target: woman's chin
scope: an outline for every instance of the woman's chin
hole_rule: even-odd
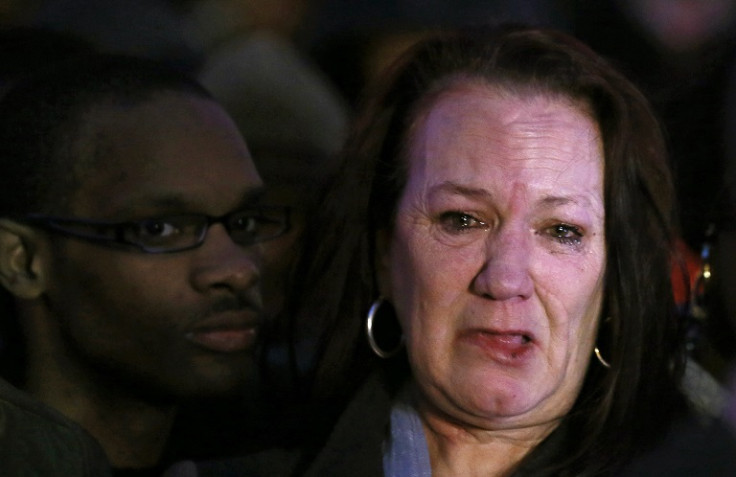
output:
[[[481,380],[470,378],[452,384],[449,388],[451,392],[438,396],[429,396],[428,399],[435,401],[439,408],[453,419],[469,424],[475,427],[488,429],[501,428],[521,427],[530,425],[538,409],[544,398],[539,385],[534,385],[530,382],[511,379],[507,376],[491,380]]]

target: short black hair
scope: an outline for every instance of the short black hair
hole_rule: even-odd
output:
[[[106,104],[126,106],[133,106],[149,100],[156,94],[171,92],[212,99],[207,90],[181,71],[152,60],[122,55],[92,53],[58,63],[20,80],[0,99],[0,216],[12,216],[30,213],[55,213],[62,212],[80,179],[78,172],[91,164],[95,158],[89,157],[94,148],[80,148],[85,115],[94,107]]]

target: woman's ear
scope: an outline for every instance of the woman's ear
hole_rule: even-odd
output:
[[[40,237],[36,231],[29,227],[7,219],[0,219],[0,284],[17,298],[28,299],[36,298],[43,293],[43,277],[40,254],[38,254]]]
[[[390,299],[392,295],[391,290],[392,290],[390,274],[390,231],[383,229],[379,229],[376,234],[374,265],[376,272],[376,277],[380,295],[385,298]]]

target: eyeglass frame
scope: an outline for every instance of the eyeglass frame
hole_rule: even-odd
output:
[[[41,214],[28,214],[11,218],[12,220],[41,228],[50,232],[110,247],[132,249],[148,254],[161,254],[181,252],[198,248],[205,242],[207,234],[211,226],[218,223],[223,225],[232,240],[242,246],[248,246],[274,239],[284,235],[291,229],[290,217],[292,208],[287,206],[260,205],[240,208],[220,216],[213,216],[205,214],[181,214],[163,215],[136,220],[122,221],[112,221],[52,216]],[[194,218],[206,220],[198,238],[193,244],[179,247],[156,249],[131,240],[125,237],[125,230],[134,227],[142,227],[145,222],[163,221],[182,218]],[[265,210],[282,212],[279,230],[274,233],[251,241],[241,242],[233,238],[233,225],[229,221],[233,216],[251,211],[255,212]],[[90,234],[70,229],[64,226],[93,227],[104,228],[113,233],[112,235]]]

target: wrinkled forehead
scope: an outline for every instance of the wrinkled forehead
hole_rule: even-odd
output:
[[[516,83],[504,78],[490,80],[483,78],[464,76],[453,76],[439,82],[422,96],[411,111],[405,138],[405,145],[409,144],[419,128],[423,125],[427,117],[438,104],[450,97],[467,95],[496,96],[500,98],[513,98],[523,101],[530,101],[541,98],[567,105],[589,118],[597,128],[599,126],[597,118],[589,101],[561,91],[553,90],[540,84],[531,82],[525,83]]]
[[[411,158],[428,153],[427,148],[437,154],[481,156],[492,161],[518,159],[518,166],[527,168],[529,160],[545,160],[546,167],[558,162],[564,168],[579,161],[594,161],[596,170],[602,170],[601,157],[603,153],[597,124],[575,104],[567,99],[538,94],[522,95],[485,87],[471,86],[450,90],[440,97],[416,125],[416,130],[409,150]],[[454,157],[450,163],[457,163],[459,157]]]
[[[520,106],[543,103],[560,105],[570,108],[589,120],[596,135],[595,139],[602,144],[603,140],[597,119],[589,103],[584,100],[572,97],[563,93],[557,92],[531,85],[509,85],[505,83],[490,83],[479,79],[459,78],[449,82],[441,88],[428,93],[420,101],[415,109],[407,128],[401,152],[403,158],[411,157],[412,147],[417,136],[427,124],[427,120],[440,105],[454,101],[475,102],[474,98],[493,98],[504,101],[507,105],[515,103]],[[515,110],[511,110],[508,114],[514,114]],[[497,104],[503,104],[500,100]]]

